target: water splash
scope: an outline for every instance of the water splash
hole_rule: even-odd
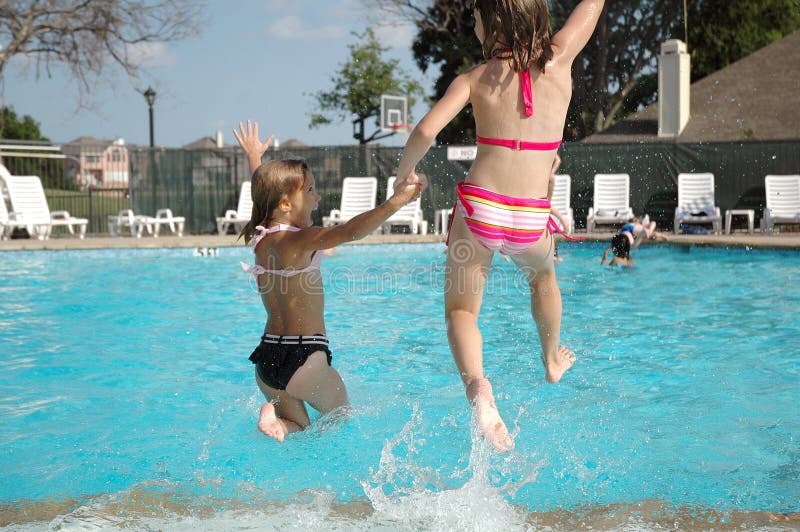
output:
[[[414,405],[411,418],[397,435],[384,444],[378,470],[371,470],[371,478],[362,482],[363,489],[375,512],[372,517],[379,522],[398,523],[424,528],[435,522],[440,529],[474,530],[524,530],[528,528],[526,511],[508,502],[507,498],[513,497],[522,486],[535,481],[539,466],[532,464],[514,453],[498,455],[479,433],[474,424],[470,422],[471,444],[467,463],[463,470],[444,472],[421,464],[425,441],[421,438],[423,415],[418,405]],[[451,487],[454,481],[462,478],[466,479],[460,487]]]

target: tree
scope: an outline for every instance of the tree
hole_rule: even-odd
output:
[[[44,71],[48,76],[52,67],[59,64],[68,68],[79,85],[81,105],[85,96],[107,70],[108,65],[115,62],[129,77],[136,78],[141,68],[139,61],[141,47],[155,43],[172,41],[196,34],[196,22],[203,4],[190,0],[50,0],[46,2],[39,0],[4,0],[0,6],[0,80],[10,59],[18,55],[35,59],[37,77]]]
[[[657,94],[657,61],[661,43],[668,39],[682,37],[683,24],[682,3],[678,0],[635,0],[623,2],[607,2],[592,38],[573,65],[573,94],[564,134],[566,140],[577,140],[606,129],[627,115],[656,100]],[[551,12],[555,28],[560,28],[580,0],[553,0]]]
[[[702,78],[755,51],[778,40],[800,28],[800,0],[763,0],[756,2],[745,0],[694,0],[689,3],[688,23],[689,45],[692,61],[692,81]]]
[[[399,59],[384,60],[382,56],[388,49],[380,44],[372,29],[367,29],[363,34],[353,33],[360,41],[349,46],[350,58],[332,78],[333,89],[329,91],[321,91],[312,95],[320,112],[311,115],[310,127],[315,128],[332,123],[335,119],[341,121],[349,120],[354,116],[354,136],[362,145],[387,136],[378,129],[367,137],[363,126],[367,120],[374,117],[375,126],[380,126],[380,98],[381,94],[405,95],[408,99],[408,109],[413,106],[416,96],[422,96],[423,92],[420,84],[398,67]]]
[[[0,111],[0,139],[17,140],[50,141],[42,135],[39,124],[29,115],[24,115],[20,121],[15,111],[10,107],[3,107]]]
[[[53,165],[53,159],[42,158],[40,154],[20,157],[10,157],[0,158],[1,161],[13,175],[35,175],[40,177],[45,188],[52,188],[62,190],[78,190],[77,184],[66,176],[64,165],[59,162]],[[20,119],[12,107],[3,107],[0,111],[0,139],[9,140],[32,141],[36,143],[49,143],[49,139],[42,135],[39,124],[29,115],[25,115]],[[18,143],[20,149],[27,151],[26,143]],[[18,153],[23,153],[14,149]]]
[[[564,134],[565,140],[578,140],[593,133],[603,131],[624,117],[657,99],[657,60],[661,43],[670,38],[684,39],[683,1],[677,0],[627,0],[606,2],[605,11],[591,40],[573,65],[573,94]],[[689,46],[693,61],[693,78],[701,77],[722,67],[800,27],[800,0],[767,0],[760,2],[745,0],[689,0]],[[481,51],[473,33],[472,2],[468,0],[367,0],[394,18],[414,23],[419,31],[412,51],[422,71],[439,64],[442,73],[435,84],[433,98],[440,98],[453,78],[467,68],[482,61]],[[440,135],[439,140],[446,143],[475,142],[471,110],[467,107]],[[550,0],[553,30],[559,29],[580,0]]]

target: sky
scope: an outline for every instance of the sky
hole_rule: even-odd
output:
[[[370,25],[388,49],[383,58],[400,60],[400,68],[420,82],[428,95],[435,80],[436,68],[423,75],[414,62],[411,50],[415,27],[398,21],[394,26],[373,26],[374,13],[360,0],[206,0],[205,21],[196,37],[173,43],[158,43],[142,51],[143,76],[137,81],[129,80],[116,65],[109,65],[116,76],[90,89],[86,102],[91,108],[80,108],[79,87],[65,68],[54,68],[49,75],[37,75],[29,59],[14,58],[0,81],[0,104],[13,107],[18,116],[29,115],[39,124],[43,135],[60,144],[84,136],[111,140],[121,138],[128,144],[149,145],[148,107],[142,93],[150,85],[157,93],[154,109],[154,134],[156,146],[179,147],[222,130],[224,144],[236,144],[231,131],[241,122],[249,118],[259,122],[262,138],[272,132],[280,142],[295,138],[311,146],[354,144],[351,121],[310,130],[308,126],[314,107],[313,93],[333,89],[331,79],[349,58],[348,44],[358,42],[352,32],[361,32]],[[411,110],[417,120],[428,110],[422,101]],[[402,144],[402,139],[397,134],[380,142],[390,145]],[[384,14],[382,22],[392,23]]]

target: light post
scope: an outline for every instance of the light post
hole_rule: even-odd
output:
[[[156,92],[150,87],[148,87],[144,94],[145,99],[148,105],[149,111],[149,122],[150,144],[150,148],[154,147],[154,131],[153,110],[153,106],[156,96]]]

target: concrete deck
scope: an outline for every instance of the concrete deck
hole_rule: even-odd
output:
[[[43,250],[118,249],[187,248],[218,248],[244,245],[233,235],[222,236],[214,235],[186,235],[180,238],[173,236],[161,236],[157,238],[148,235],[140,238],[130,237],[88,236],[82,240],[75,237],[58,235],[47,240],[25,239],[0,240],[0,251]],[[800,249],[800,232],[766,235],[760,234],[748,235],[745,231],[728,235],[670,235],[667,244],[694,246],[706,246],[732,248]],[[392,243],[427,243],[444,242],[444,235],[428,235],[422,236],[394,234],[390,235],[372,235],[349,245],[362,245]],[[614,233],[577,233],[577,236],[584,236],[587,241],[609,242]]]

